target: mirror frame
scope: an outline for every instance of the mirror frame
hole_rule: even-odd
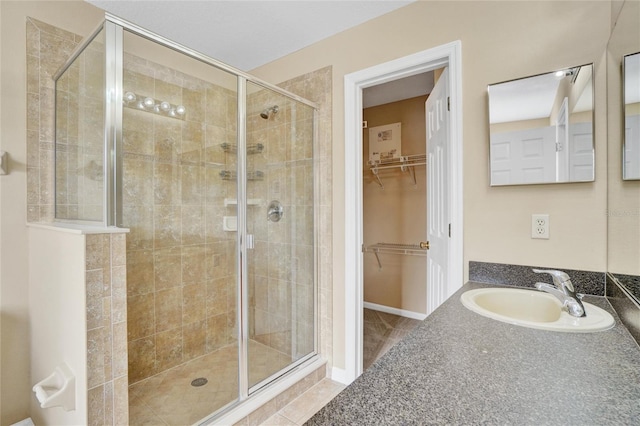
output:
[[[626,62],[626,58],[631,56],[640,55],[640,51],[634,53],[624,54],[621,61],[622,75],[621,86],[622,112],[621,116],[622,122],[622,163],[621,167],[622,173],[622,181],[636,181],[640,180],[640,176],[636,177],[627,177],[625,164],[626,160],[626,145],[627,141],[626,132],[626,99],[626,79],[627,75]],[[638,137],[640,138],[640,133],[638,133]],[[639,74],[638,78],[640,78]]]

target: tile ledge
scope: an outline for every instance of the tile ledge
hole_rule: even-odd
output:
[[[266,388],[261,389],[252,397],[237,405],[230,408],[228,412],[222,414],[218,417],[214,416],[201,420],[201,425],[224,425],[235,424],[241,421],[250,414],[277,397],[282,393],[318,369],[326,366],[327,360],[316,354],[311,359],[275,380],[273,384]]]
[[[51,223],[34,223],[32,222],[25,225],[32,228],[52,230],[53,231],[83,235],[90,234],[113,234],[128,233],[131,231],[127,228],[109,227],[91,226],[68,223],[55,222]]]

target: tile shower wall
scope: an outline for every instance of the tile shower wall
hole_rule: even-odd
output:
[[[128,424],[127,332],[125,234],[92,234],[86,236],[86,273],[87,347],[88,413],[89,425]]]
[[[60,219],[103,221],[104,185],[103,171],[105,131],[104,120],[106,95],[105,86],[105,53],[104,32],[102,30],[64,72],[56,82],[56,129],[55,142],[56,148],[55,185],[56,217]]]
[[[55,103],[53,74],[62,66],[81,40],[81,37],[29,17],[26,23],[27,51],[27,213],[27,222],[52,222],[54,215],[54,116]]]
[[[332,336],[333,325],[332,318],[332,288],[333,284],[332,241],[332,165],[331,161],[332,131],[332,67],[329,66],[297,77],[279,84],[284,89],[316,103],[318,107],[317,125],[318,131],[313,159],[315,163],[316,173],[315,177],[317,194],[315,202],[316,228],[316,239],[318,279],[318,296],[319,352],[327,361],[327,369],[331,372],[333,351]]]
[[[127,288],[129,325],[129,381],[133,383],[235,342],[236,305],[235,292],[235,233],[222,231],[222,218],[225,214],[224,198],[235,198],[235,181],[222,181],[219,172],[224,169],[235,170],[235,156],[224,152],[220,145],[225,142],[235,143],[237,101],[235,92],[125,53],[124,90],[185,106],[187,112],[183,120],[124,107],[123,124],[124,161],[123,166],[123,225],[131,230],[127,243]]]

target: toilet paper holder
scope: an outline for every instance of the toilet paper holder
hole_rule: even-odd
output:
[[[43,380],[34,385],[33,390],[42,408],[48,408],[60,406],[66,411],[70,411],[75,410],[75,376],[65,362],[56,367],[53,373]]]

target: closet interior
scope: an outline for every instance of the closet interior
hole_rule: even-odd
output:
[[[363,246],[364,328],[363,368],[366,369],[426,317],[427,277],[427,175],[425,103],[439,75],[439,69],[368,88],[363,91]]]

